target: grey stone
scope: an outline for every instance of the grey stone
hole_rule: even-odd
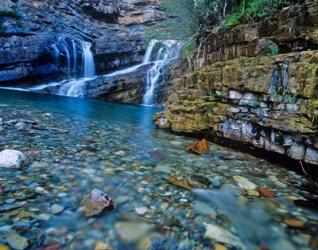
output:
[[[289,157],[290,157],[297,160],[303,160],[305,156],[305,146],[304,146],[300,144],[293,144],[289,149],[287,153]]]
[[[318,165],[318,150],[317,150],[313,148],[307,148],[305,158],[305,162],[313,164]]]

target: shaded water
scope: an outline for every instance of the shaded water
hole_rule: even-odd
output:
[[[101,241],[106,243],[114,249],[213,249],[216,241],[205,237],[205,224],[211,224],[219,226],[238,237],[246,249],[314,249],[316,243],[318,216],[317,211],[304,209],[294,205],[292,200],[307,198],[314,195],[297,188],[307,180],[297,174],[257,158],[216,145],[211,144],[209,154],[201,156],[188,154],[185,150],[186,146],[195,142],[192,138],[174,135],[166,131],[155,129],[151,121],[151,116],[159,110],[153,108],[106,103],[96,101],[0,90],[0,117],[4,119],[5,124],[0,134],[0,150],[7,148],[28,152],[32,158],[31,164],[28,168],[21,170],[0,169],[0,244],[6,241],[6,235],[12,230],[28,239],[32,249],[40,249],[44,246],[59,244],[60,249],[94,249],[96,242]],[[98,188],[109,194],[116,204],[116,209],[97,218],[85,219],[79,210],[81,199],[94,188]],[[245,177],[258,186],[275,192],[276,198],[261,198],[247,195],[232,178],[237,175]],[[179,188],[169,183],[166,178],[173,175],[184,178],[201,186],[206,185],[207,189],[194,192]],[[303,221],[307,227],[300,229],[289,228],[283,221],[291,217]],[[63,212],[53,215],[51,209],[55,203],[64,208]],[[27,123],[24,129],[18,129],[13,125],[16,119]],[[15,205],[14,209],[6,212],[4,208]],[[39,186],[43,188],[42,192],[37,192]]]

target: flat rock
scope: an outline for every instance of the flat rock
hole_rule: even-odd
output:
[[[290,227],[295,228],[299,228],[297,229],[303,228],[305,227],[305,223],[302,221],[296,218],[285,218],[284,221],[284,223]]]
[[[148,212],[148,208],[146,207],[137,207],[136,209],[135,207],[135,211],[138,215],[142,215],[141,216],[146,214]]]
[[[57,204],[54,204],[53,206],[52,204],[51,211],[53,214],[57,214],[61,213],[64,209],[65,208]]]
[[[228,244],[241,247],[243,250],[242,244],[239,238],[238,238],[228,231],[221,227],[216,225],[211,224],[207,224],[205,223],[206,230],[205,234],[205,238],[206,238],[217,241],[217,242],[222,243]]]
[[[248,196],[260,197],[259,196],[259,192],[255,190],[247,190],[246,192]]]
[[[275,197],[275,193],[266,189],[262,188],[258,189],[258,191],[261,196],[261,197],[270,198]]]
[[[26,155],[19,151],[7,149],[0,152],[0,167],[9,168],[20,168],[25,166],[29,163],[28,162]]]
[[[117,222],[115,226],[117,232],[121,239],[126,242],[136,242],[140,240],[150,232],[153,227],[154,226],[147,223],[141,222],[133,222],[127,221],[129,222]]]
[[[107,244],[101,241],[97,241],[99,242],[96,242],[94,249],[95,250],[112,250],[112,248]]]
[[[255,190],[257,186],[253,183],[248,180],[247,178],[239,176],[233,176],[233,179],[236,181],[239,186],[240,187],[246,190]]]
[[[183,177],[178,177],[174,175],[169,177],[167,178],[169,179],[167,179],[169,183],[177,187],[183,188],[184,189],[191,190],[193,187],[191,182],[186,179],[182,178]]]
[[[22,250],[26,249],[29,245],[28,240],[20,235],[14,231],[11,231],[7,236],[6,234],[6,239],[11,248],[18,250]]]

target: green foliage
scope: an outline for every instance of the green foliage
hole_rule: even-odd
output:
[[[221,31],[225,31],[231,27],[233,27],[239,24],[240,23],[241,15],[239,12],[234,12],[231,14],[221,23],[220,28]]]
[[[183,53],[181,53],[183,57],[186,57],[192,55],[196,48],[196,45],[194,41],[192,40],[190,41],[183,47],[182,52]]]
[[[277,93],[276,89],[271,87],[269,90],[269,93],[271,97],[277,97],[278,95],[278,91]]]
[[[272,56],[278,55],[279,53],[279,47],[274,43],[272,43],[268,46],[267,51],[268,49],[268,54]]]
[[[209,103],[206,107],[206,113],[209,117],[209,115],[213,115],[214,114],[214,110],[216,106],[214,102]]]
[[[275,12],[281,8],[286,7],[297,0],[241,0],[237,6],[227,17],[223,23],[221,24],[220,28],[224,31],[230,28],[239,24],[240,23],[244,23],[248,22],[257,21]]]
[[[253,100],[252,107],[256,109],[260,108],[261,106],[261,100],[259,98],[255,98],[257,99]]]
[[[279,9],[288,5],[297,0],[162,0],[161,5],[162,9],[168,14],[169,18],[161,28],[156,30],[149,28],[146,30],[145,47],[151,39],[164,39],[187,40],[198,41],[200,37],[200,42],[204,41],[205,36],[211,31],[213,27],[219,27],[222,32],[241,23],[259,20],[275,12]],[[272,55],[278,54],[278,47],[273,45],[268,48],[268,53]],[[185,50],[185,55],[195,50],[195,43],[192,42]]]
[[[283,101],[286,103],[291,103],[293,104],[297,102],[297,96],[295,94],[291,93],[285,93],[283,97]]]

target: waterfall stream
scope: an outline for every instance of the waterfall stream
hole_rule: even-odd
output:
[[[58,89],[56,94],[65,96],[82,97],[85,95],[85,85],[88,80],[93,80],[95,78],[95,64],[93,54],[91,50],[92,44],[88,42],[67,37],[59,37],[56,43],[52,45],[55,61],[58,66],[62,68],[67,78],[61,81],[43,84],[26,88],[2,87],[5,89],[13,89],[23,91],[40,91],[49,87],[54,87]],[[155,94],[157,85],[163,82],[165,71],[171,63],[178,58],[180,51],[182,47],[182,43],[174,40],[151,40],[145,53],[142,63],[104,75],[104,77],[114,77],[131,73],[137,71],[140,67],[148,64],[152,65],[147,72],[145,91],[143,98],[143,105],[156,105]]]
[[[58,94],[67,96],[80,97],[84,95],[84,90],[85,82],[94,78],[95,76],[95,65],[93,53],[92,54],[91,48],[92,44],[88,42],[82,41],[81,40],[82,58],[82,65],[81,67],[82,71],[81,76],[82,74],[82,78],[77,79],[73,79],[67,82],[59,89]],[[76,67],[74,65],[74,70],[77,66],[75,63],[75,58],[74,60],[74,64]],[[74,50],[74,54],[76,54],[75,49]],[[74,49],[74,44],[73,47]]]
[[[75,40],[72,40],[73,57],[73,76],[76,78],[78,75],[78,60],[77,62],[78,55],[77,46]]]
[[[151,61],[154,52],[155,46],[161,46],[157,52],[156,58],[153,62],[153,66],[148,70],[147,75],[147,82],[146,91],[143,98],[143,105],[156,105],[155,95],[155,91],[158,83],[165,70],[165,66],[171,63],[178,58],[180,51],[182,47],[182,43],[174,40],[167,40],[163,41],[157,40],[152,40],[149,45],[145,56],[144,61],[149,62]]]
[[[61,49],[60,48],[60,53],[64,53],[63,54],[66,59],[66,73],[68,78],[72,77],[71,76],[71,57],[68,44],[66,38],[64,37],[59,37],[58,40],[58,45]]]

